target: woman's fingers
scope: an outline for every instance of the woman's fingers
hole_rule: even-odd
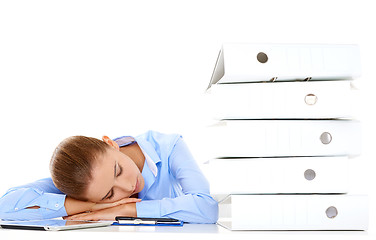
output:
[[[140,202],[141,200],[142,199],[132,198],[123,198],[125,199],[121,199],[115,202],[109,203],[97,203],[89,210],[94,211],[96,211],[108,208],[117,206],[122,204],[131,203]]]
[[[65,220],[94,220],[94,214],[96,213],[89,212],[87,213],[76,214],[74,215],[69,216],[62,218]]]
[[[116,216],[121,215],[128,216],[126,215],[134,216],[129,214],[131,213],[129,212],[136,211],[134,203],[130,203],[128,204],[122,204],[118,206],[104,209],[98,211],[90,212],[83,213],[70,216],[63,218],[66,220],[95,220],[93,221],[100,220],[109,220],[114,221]]]
[[[122,199],[117,202],[116,201],[117,205],[129,203],[134,203],[142,201],[140,200],[142,199],[134,198],[126,198]]]

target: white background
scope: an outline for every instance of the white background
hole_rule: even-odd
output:
[[[351,193],[364,193],[370,195],[371,233],[375,231],[372,227],[375,223],[375,187],[369,182],[374,179],[375,163],[374,155],[375,133],[374,119],[375,91],[375,76],[376,36],[374,32],[375,15],[370,1],[321,0],[309,1],[239,1],[235,0],[221,1],[194,0],[186,1],[68,1],[0,1],[0,196],[10,187],[49,176],[48,163],[55,146],[64,138],[73,135],[86,135],[100,138],[104,133],[113,138],[122,135],[137,135],[149,129],[183,134],[198,162],[206,147],[200,143],[200,131],[207,122],[206,106],[203,102],[203,94],[209,82],[216,59],[222,43],[230,42],[279,43],[351,43],[360,45],[362,56],[362,78],[355,80],[362,96],[358,117],[362,121],[363,131],[363,157],[351,160]]]

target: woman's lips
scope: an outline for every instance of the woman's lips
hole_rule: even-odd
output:
[[[136,183],[135,190],[134,188],[133,194],[137,192],[139,187],[139,181],[137,177]]]

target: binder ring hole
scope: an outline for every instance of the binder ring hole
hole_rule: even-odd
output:
[[[338,209],[337,211],[336,207],[332,206],[326,209],[326,213],[327,217],[331,219],[335,218],[338,214]]]
[[[317,100],[318,99],[316,95],[312,94],[307,94],[305,97],[305,103],[308,105],[312,105],[316,104]]]
[[[325,132],[321,134],[320,139],[323,144],[328,144],[332,141],[332,137],[330,133],[329,132]]]
[[[304,175],[305,179],[310,181],[314,179],[315,179],[316,175],[315,171],[311,169],[307,169],[304,173]]]
[[[261,52],[260,51],[257,55],[257,60],[261,63],[266,63],[268,61],[268,57],[265,53]]]

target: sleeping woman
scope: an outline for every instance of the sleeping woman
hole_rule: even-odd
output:
[[[218,216],[218,204],[210,195],[208,182],[202,173],[181,136],[174,134],[164,134],[153,131],[149,131],[136,137],[125,136],[112,140],[105,135],[101,140],[94,138],[82,136],[75,136],[65,139],[56,147],[50,162],[50,168],[51,178],[42,179],[38,181],[9,189],[0,200],[0,219],[7,220],[18,220],[49,219],[59,217],[74,220],[114,220],[116,216],[143,217],[168,217],[191,223],[216,223]]]

